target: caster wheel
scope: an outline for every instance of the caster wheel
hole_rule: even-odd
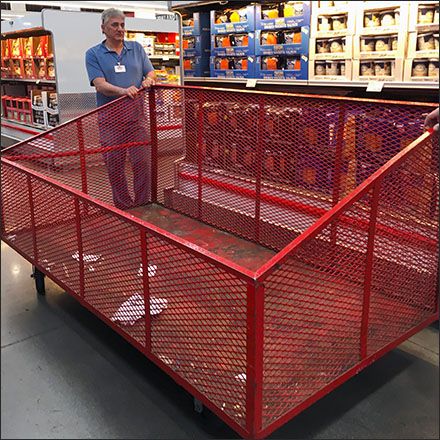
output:
[[[202,414],[204,409],[204,407],[201,401],[200,401],[194,397],[194,411],[198,414]]]
[[[42,272],[37,269],[38,268],[33,267],[33,271],[31,277],[34,278],[37,292],[40,295],[45,295],[45,279],[44,281],[45,276]]]

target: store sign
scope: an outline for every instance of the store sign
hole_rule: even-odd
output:
[[[165,20],[177,20],[177,18],[176,14],[157,13],[156,13],[155,15],[156,19]]]

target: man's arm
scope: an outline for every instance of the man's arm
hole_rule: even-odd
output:
[[[425,120],[425,127],[434,131],[437,132],[439,131],[439,108],[437,108],[428,115]]]
[[[106,96],[112,97],[117,96],[124,96],[126,95],[133,99],[138,93],[138,89],[134,86],[128,88],[124,88],[113,85],[108,82],[102,77],[96,77],[92,82],[98,92]]]
[[[150,71],[145,77],[142,83],[142,86],[145,87],[149,87],[155,84],[156,84],[157,78],[154,70],[152,71]]]

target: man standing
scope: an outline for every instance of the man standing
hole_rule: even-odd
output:
[[[106,107],[98,113],[98,118],[101,144],[106,147],[114,147],[104,154],[104,158],[107,168],[115,206],[121,209],[128,209],[132,207],[148,203],[150,190],[148,150],[147,144],[149,140],[147,118],[144,112],[144,102],[138,95],[139,88],[154,85],[156,78],[153,67],[144,50],[139,43],[132,41],[124,41],[125,29],[125,17],[122,11],[111,8],[103,11],[101,28],[106,38],[103,42],[89,49],[86,53],[86,66],[90,82],[95,87],[97,94],[97,105],[101,106],[122,96],[127,96],[134,100],[123,104],[117,113],[111,108]],[[130,195],[125,174],[125,166],[127,150],[131,161],[133,173],[134,202]]]

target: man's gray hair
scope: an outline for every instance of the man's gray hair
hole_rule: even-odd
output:
[[[102,17],[102,24],[104,24],[111,18],[117,17],[121,17],[125,18],[125,17],[124,13],[120,10],[115,8],[108,8],[102,12],[101,19]]]

